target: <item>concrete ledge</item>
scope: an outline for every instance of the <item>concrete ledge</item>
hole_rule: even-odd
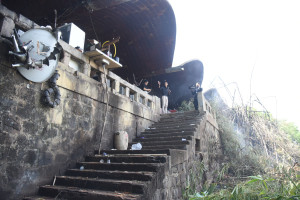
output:
[[[8,9],[4,6],[1,4],[0,5],[0,14],[5,17],[8,17],[15,21],[16,19],[17,21],[17,14],[14,12]]]
[[[58,86],[59,86],[68,90],[73,91],[80,94],[102,103],[107,103],[106,92],[103,84],[81,73],[74,70],[62,63],[59,63],[58,68],[60,76],[57,82]],[[148,119],[152,121],[157,121],[159,118],[159,113],[157,113],[147,106],[131,100],[127,96],[114,94],[109,90],[109,105],[111,106],[138,116],[144,118]]]
[[[38,25],[29,19],[20,14],[19,15],[16,13],[8,9],[4,6],[1,3],[0,5],[0,14],[5,17],[7,17],[13,20],[15,24],[21,28],[25,31],[26,31],[32,28],[37,28],[40,26]]]

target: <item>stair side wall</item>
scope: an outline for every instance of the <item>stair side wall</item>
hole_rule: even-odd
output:
[[[184,199],[184,194],[187,187],[195,188],[199,192],[205,182],[210,183],[216,180],[220,166],[219,162],[222,154],[219,132],[215,119],[208,113],[205,113],[196,131],[194,138],[189,146],[187,151],[177,151],[175,150],[171,151],[171,159],[169,168],[164,175],[164,178],[161,185],[150,199],[155,200],[163,200]],[[200,150],[196,152],[196,139],[200,139]]]

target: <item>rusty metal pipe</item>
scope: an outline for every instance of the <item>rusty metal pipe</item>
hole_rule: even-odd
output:
[[[14,48],[16,53],[21,53],[17,40],[15,35],[13,34],[12,36]]]
[[[27,57],[27,53],[18,53],[20,52],[16,53],[11,51],[9,51],[9,55],[13,55],[20,61],[24,63],[25,61],[26,63]]]

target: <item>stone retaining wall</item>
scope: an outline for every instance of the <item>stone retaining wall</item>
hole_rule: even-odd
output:
[[[9,47],[1,37],[0,44],[0,163],[0,196],[4,199],[16,199],[35,193],[40,185],[49,184],[54,175],[63,175],[66,168],[72,167],[76,161],[82,160],[86,154],[92,154],[94,150],[99,148],[99,137],[103,126],[106,103],[105,90],[106,86],[103,82],[104,77],[103,72],[101,83],[89,77],[91,68],[104,72],[100,67],[89,61],[89,58],[62,41],[60,41],[64,49],[66,57],[59,63],[58,70],[60,77],[58,81],[58,85],[61,92],[61,104],[54,109],[41,105],[41,92],[48,87],[48,83],[32,83],[21,76],[16,69],[12,68],[8,56]],[[159,119],[160,109],[160,99],[147,94],[138,88],[123,80],[112,72],[108,72],[108,78],[115,82],[109,89],[109,104],[106,125],[101,143],[103,148],[113,148],[113,135],[116,131],[123,130],[128,132],[130,141],[151,124]],[[0,4],[1,35],[10,36],[14,27],[20,27],[24,30],[39,26],[22,16],[10,11]],[[69,67],[68,57],[80,62],[82,68],[77,71]],[[120,82],[125,88],[126,94],[119,94],[119,86]],[[129,97],[130,91],[135,94],[134,99]],[[143,101],[139,102],[141,96],[143,97]]]
[[[220,168],[220,164],[219,162],[222,155],[222,152],[218,127],[216,121],[209,112],[205,112],[198,127],[194,138],[188,148],[188,150],[171,150],[170,162],[167,167],[168,168],[164,174],[163,183],[154,195],[153,200],[161,200],[166,199],[171,200],[175,199],[177,200],[184,199],[184,194],[187,188],[195,188],[196,191],[200,191],[205,183],[210,184],[217,178]]]

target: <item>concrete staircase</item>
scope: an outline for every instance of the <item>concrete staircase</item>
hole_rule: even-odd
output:
[[[89,200],[99,199],[104,200],[136,200],[155,199],[153,196],[157,188],[163,187],[162,183],[166,172],[168,170],[171,157],[171,152],[178,151],[185,151],[189,149],[191,145],[195,131],[200,122],[202,115],[195,111],[190,112],[162,115],[160,121],[154,124],[143,132],[139,138],[134,139],[130,146],[138,142],[142,144],[142,150],[102,150],[101,153],[95,152],[95,155],[86,157],[84,162],[78,162],[75,169],[70,169],[66,171],[65,176],[56,176],[52,185],[40,186],[38,196],[24,198],[28,200],[56,199]],[[106,163],[109,158],[110,163]],[[105,163],[100,163],[101,159]]]

